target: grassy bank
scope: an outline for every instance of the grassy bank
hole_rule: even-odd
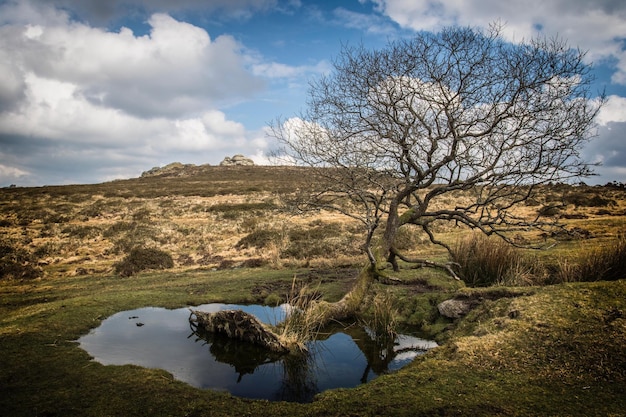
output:
[[[73,342],[114,312],[146,306],[178,307],[209,302],[257,302],[260,294],[270,290],[278,294],[289,290],[295,270],[240,269],[231,271],[196,271],[175,274],[153,273],[127,278],[107,276],[69,277],[23,283],[6,282],[0,287],[2,302],[0,329],[2,394],[0,401],[1,415],[94,415],[503,415],[622,415],[626,405],[623,389],[626,383],[626,282],[577,283],[535,288],[523,295],[485,301],[452,329],[445,345],[432,351],[400,371],[356,388],[325,392],[312,404],[274,403],[239,399],[223,393],[196,389],[174,380],[167,372],[131,366],[104,366],[94,362]],[[320,279],[318,290],[331,300],[353,279],[338,272]],[[299,271],[303,279],[308,279],[306,271]]]

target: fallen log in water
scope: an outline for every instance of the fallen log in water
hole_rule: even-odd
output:
[[[262,346],[267,348],[275,352],[288,352],[289,348],[279,340],[278,335],[268,328],[254,316],[241,310],[227,310],[210,313],[194,310],[190,310],[191,312],[189,319],[190,323],[198,330],[202,330],[213,333],[223,334],[231,338]]]

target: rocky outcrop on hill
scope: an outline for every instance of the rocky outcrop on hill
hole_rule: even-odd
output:
[[[255,165],[253,160],[244,156],[240,154],[238,154],[231,157],[225,157],[223,161],[220,164],[220,166],[251,166]]]
[[[204,168],[209,167],[210,164],[199,165],[191,164],[185,164],[178,162],[174,162],[162,167],[154,167],[149,170],[142,173],[140,177],[153,177],[157,176],[166,177],[179,177],[190,176],[202,172]],[[240,154],[238,154],[231,157],[226,156],[219,166],[254,166],[255,164],[253,160]]]
[[[142,173],[140,177],[150,177],[159,176],[176,177],[190,175],[202,168],[209,165],[202,165],[198,166],[193,164],[183,164],[179,162],[174,162],[162,167],[154,167],[151,169]]]

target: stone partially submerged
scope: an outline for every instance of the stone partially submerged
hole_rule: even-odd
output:
[[[274,352],[286,353],[290,350],[286,345],[282,343],[277,335],[254,316],[241,310],[226,310],[210,313],[192,310],[189,319],[192,326],[196,326],[194,330],[200,330],[212,333],[221,334],[225,335],[230,338],[262,346]]]

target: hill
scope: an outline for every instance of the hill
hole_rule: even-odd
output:
[[[0,400],[0,410],[7,415],[465,415],[622,415],[626,405],[623,389],[626,379],[626,281],[577,282],[578,264],[603,268],[597,260],[614,248],[625,248],[623,234],[626,229],[626,192],[619,184],[600,187],[558,185],[548,186],[519,210],[561,220],[567,225],[563,235],[543,236],[531,230],[519,237],[531,242],[547,239],[554,245],[549,251],[514,251],[513,257],[533,260],[532,268],[518,270],[515,280],[484,288],[471,288],[427,267],[402,271],[395,286],[374,284],[372,297],[389,297],[397,324],[422,331],[441,341],[443,345],[398,372],[350,390],[331,390],[309,405],[240,400],[221,393],[196,389],[176,381],[163,371],[131,366],[108,367],[96,364],[73,342],[115,312],[147,306],[182,307],[210,302],[281,303],[295,285],[309,285],[316,297],[335,302],[351,285],[365,259],[359,248],[363,235],[360,225],[338,214],[322,211],[303,213],[291,209],[290,196],[305,189],[310,173],[306,168],[247,166],[185,166],[138,178],[87,185],[0,189],[0,352],[0,383],[5,393]],[[411,254],[446,259],[447,254],[414,229],[398,241]],[[472,310],[456,319],[447,318],[437,309],[440,302],[453,299],[469,305]],[[452,242],[472,235],[454,226],[440,226]],[[506,263],[504,258],[495,258],[497,265]]]
[[[174,164],[143,177],[100,184],[0,189],[1,239],[8,252],[20,255],[30,267],[26,273],[36,275],[35,268],[45,275],[100,273],[108,272],[135,247],[157,247],[171,255],[177,268],[202,267],[221,268],[245,265],[358,265],[362,262],[359,247],[363,235],[359,224],[339,214],[330,212],[296,213],[289,206],[287,197],[307,187],[307,168],[254,166],[202,166]],[[613,186],[597,187],[554,185],[527,202],[521,210],[559,217],[568,225],[571,234],[560,236],[557,250],[565,253],[581,242],[600,244],[616,237],[626,218],[626,193],[622,188]],[[404,238],[405,244],[425,253],[446,256],[416,230]],[[543,238],[530,232],[524,239],[538,240]],[[455,236],[453,227],[450,231],[451,240]]]

